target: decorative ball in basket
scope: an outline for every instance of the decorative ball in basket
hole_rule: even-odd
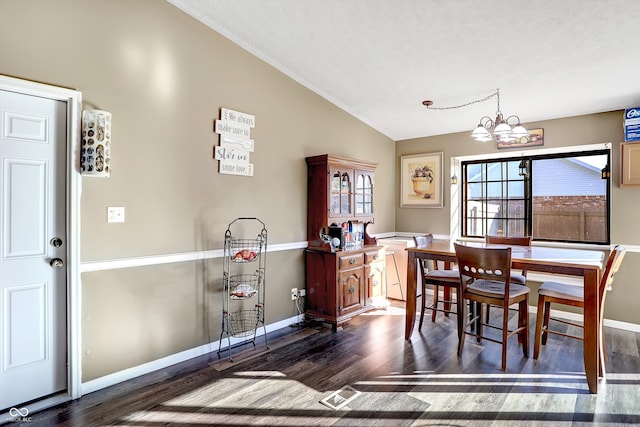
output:
[[[233,239],[231,242],[231,254],[233,262],[251,262],[256,260],[260,252],[261,244],[261,240],[251,239]]]

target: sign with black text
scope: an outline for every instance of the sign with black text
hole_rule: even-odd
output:
[[[254,169],[254,165],[250,163],[250,153],[254,151],[254,140],[250,138],[251,130],[255,125],[255,116],[221,107],[220,115],[220,119],[215,119],[214,132],[220,135],[219,145],[214,147],[214,159],[219,160],[219,173],[246,176],[253,176]]]

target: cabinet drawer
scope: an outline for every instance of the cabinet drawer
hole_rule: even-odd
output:
[[[353,267],[364,266],[364,253],[355,253],[357,254],[343,255],[339,257],[339,269],[343,269]]]
[[[381,254],[381,251],[371,251],[373,252],[369,252],[365,253],[365,264],[370,264],[376,261],[379,261],[383,259],[384,255]]]

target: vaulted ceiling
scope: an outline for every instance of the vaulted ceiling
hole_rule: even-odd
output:
[[[518,115],[523,123],[622,109],[640,105],[640,43],[637,39],[640,22],[640,7],[636,0],[448,0],[167,0],[176,6],[300,83],[394,140],[398,140],[472,130],[482,116],[494,116],[497,109],[496,97],[460,108],[445,110],[426,109],[421,102],[426,99],[434,101],[433,107],[460,106],[486,97],[500,89],[500,108],[505,116]]]

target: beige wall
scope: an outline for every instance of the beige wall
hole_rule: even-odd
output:
[[[377,210],[373,233],[394,231],[394,142],[290,79],[163,0],[1,0],[0,9],[0,74],[75,88],[82,92],[85,108],[101,108],[113,113],[112,175],[110,179],[83,178],[81,205],[81,262],[85,262],[221,249],[226,227],[235,217],[257,217],[266,223],[269,244],[306,241],[306,156],[328,153],[378,162],[375,199]],[[219,260],[91,272],[82,275],[83,382],[217,340],[220,335],[220,281],[222,270]],[[256,116],[256,126],[251,133],[257,144],[250,161],[256,165],[253,178],[219,174],[211,152],[219,137],[211,130],[222,106]],[[304,287],[304,267],[301,249],[270,254],[267,259],[267,324],[296,315],[290,299],[290,287]],[[106,224],[106,206],[125,206],[125,224]]]
[[[624,244],[631,247],[640,245],[640,228],[636,219],[638,203],[640,199],[640,189],[627,188],[623,189],[619,188],[620,165],[620,156],[619,143],[624,140],[622,111],[596,114],[524,124],[529,129],[544,128],[544,148],[548,148],[612,142],[611,219],[611,244]],[[471,139],[470,132],[401,141],[396,142],[396,187],[400,186],[399,168],[401,156],[420,153],[444,151],[444,175],[446,184],[451,176],[450,157],[471,155],[503,153],[512,151],[515,156],[518,150],[500,150],[490,143],[478,143]],[[640,274],[640,255],[636,252],[628,252],[615,281],[615,291],[608,294],[605,312],[606,318],[640,325],[640,299],[628,297],[637,293],[637,278]],[[450,186],[445,184],[445,208],[439,209],[400,208],[400,195],[396,193],[396,230],[400,232],[428,232],[448,235],[450,231]],[[530,304],[535,305],[537,296],[533,292]]]
[[[305,156],[328,153],[378,162],[375,198],[377,213],[373,232],[414,231],[449,232],[448,187],[445,191],[445,209],[399,209],[399,176],[395,173],[402,154],[444,151],[446,177],[450,175],[448,157],[497,151],[471,141],[467,133],[393,142],[165,2],[157,0],[1,0],[0,9],[0,73],[82,90],[85,107],[105,109],[113,113],[112,177],[108,179],[84,178],[81,205],[81,260],[85,262],[220,249],[228,222],[239,216],[257,216],[267,224],[270,244],[296,242],[306,240],[306,179]],[[217,340],[220,335],[220,259],[85,273],[82,277],[83,382]],[[621,112],[528,124],[545,128],[545,147],[614,141],[612,242],[640,245],[640,231],[633,220],[640,190],[618,188],[618,141],[622,141]],[[255,177],[219,175],[211,150],[218,140],[211,127],[222,106],[255,115]],[[304,268],[301,250],[270,253],[267,259],[267,324],[296,315],[289,298],[289,288],[304,286]],[[608,303],[607,317],[640,324],[637,299],[625,297],[634,294],[637,254],[629,254]],[[126,206],[125,224],[106,224],[106,206]]]

